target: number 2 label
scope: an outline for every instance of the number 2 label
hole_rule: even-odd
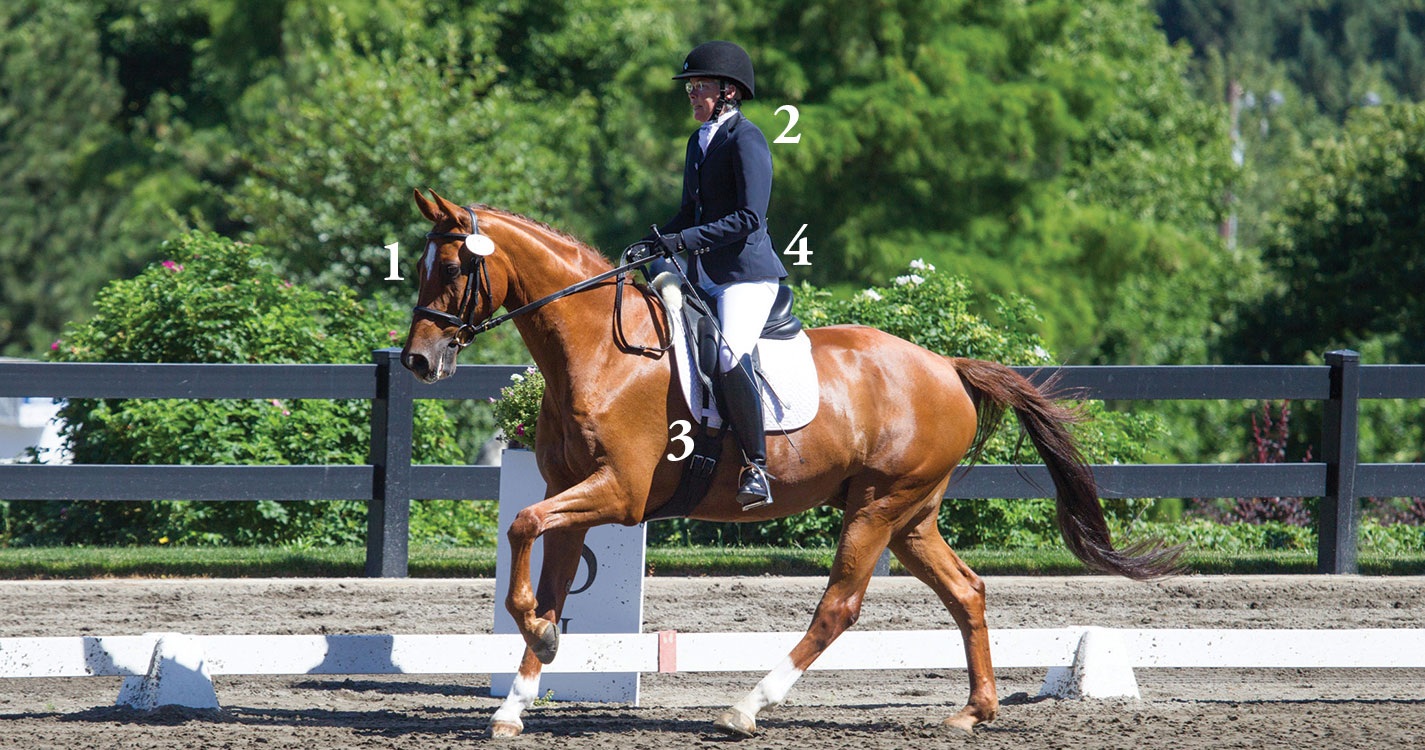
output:
[[[779,114],[785,110],[789,111],[789,122],[786,128],[778,137],[774,139],[774,143],[787,143],[796,144],[800,142],[801,134],[797,134],[793,136],[789,134],[795,126],[799,118],[799,112],[795,106],[790,104],[779,107],[774,114]]]

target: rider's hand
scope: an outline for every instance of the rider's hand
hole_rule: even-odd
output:
[[[685,249],[682,242],[681,235],[677,234],[660,235],[654,242],[654,249],[667,257],[671,257],[675,254]]]
[[[630,263],[639,261],[649,257],[654,252],[655,244],[652,240],[645,240],[630,245],[625,251],[625,262]]]

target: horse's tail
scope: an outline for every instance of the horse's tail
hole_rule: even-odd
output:
[[[950,359],[972,399],[977,410],[977,434],[969,454],[970,466],[977,462],[1001,421],[1007,407],[1013,409],[1022,427],[1044,461],[1057,491],[1057,522],[1064,541],[1073,554],[1091,568],[1141,581],[1178,573],[1176,561],[1182,547],[1164,548],[1156,539],[1135,543],[1119,551],[1113,547],[1092,474],[1066,424],[1081,421],[1080,413],[1055,405],[1053,398],[1007,366],[981,360],[954,358]]]

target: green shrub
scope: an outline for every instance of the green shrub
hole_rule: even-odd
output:
[[[408,322],[404,310],[362,304],[349,293],[317,293],[285,281],[273,269],[262,248],[195,231],[164,244],[171,259],[147,268],[135,278],[112,282],[99,293],[93,318],[68,329],[52,355],[54,360],[76,362],[369,363],[372,349],[398,344]],[[369,460],[369,400],[164,400],[74,399],[61,412],[75,463],[162,464],[363,464]],[[7,534],[11,544],[319,544],[360,542],[365,536],[366,509],[363,501],[283,502],[80,502],[10,503]],[[414,455],[419,462],[458,463],[463,459],[440,402],[416,401]],[[438,524],[420,517],[429,504],[417,503],[412,525],[435,537],[460,537],[459,533],[433,531]]]
[[[501,388],[501,399],[492,399],[496,421],[507,440],[515,441],[527,449],[533,449],[539,412],[545,387],[544,377],[536,367],[531,366],[522,374],[517,373],[511,376],[513,385]]]

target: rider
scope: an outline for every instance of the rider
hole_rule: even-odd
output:
[[[745,459],[737,498],[746,511],[772,502],[767,471],[761,395],[753,375],[751,355],[777,294],[779,283],[787,274],[769,239],[766,218],[772,180],[772,158],[764,134],[738,111],[742,101],[754,98],[754,74],[751,59],[739,45],[724,41],[712,41],[697,46],[687,56],[680,72],[672,78],[683,79],[694,118],[704,124],[688,139],[681,208],[672,220],[658,228],[658,235],[648,237],[654,251],[670,255],[682,251],[692,251],[690,279],[715,301],[723,339],[719,349],[719,379],[728,416],[741,442]]]

